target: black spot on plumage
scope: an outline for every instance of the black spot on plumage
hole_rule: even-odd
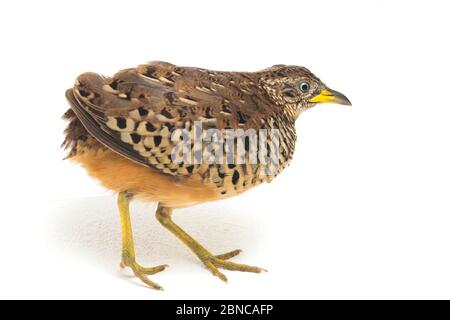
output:
[[[171,73],[167,73],[165,76],[165,78],[173,82],[175,81],[175,75],[174,75]]]
[[[167,100],[170,104],[174,104],[173,103],[175,99],[175,93],[173,92],[169,92],[165,94],[165,96]]]
[[[133,133],[130,135],[133,142],[134,143],[136,144],[140,142],[141,138],[141,136],[139,134]]]
[[[90,92],[83,89],[79,89],[79,92],[82,97],[88,97],[90,94]]]
[[[205,118],[210,119],[215,117],[211,115],[211,107],[207,107],[205,110]]]
[[[162,140],[162,137],[158,135],[153,137],[155,146],[157,147],[161,144]]]
[[[190,100],[196,102],[198,101],[194,98],[188,95],[187,96],[186,94],[185,99]]]
[[[146,130],[150,132],[153,132],[157,129],[149,122],[147,122],[146,125]]]
[[[170,123],[165,123],[165,125],[170,133],[171,131],[172,133],[173,128],[174,130],[174,125]]]
[[[237,166],[234,164],[228,164],[228,168],[231,169],[233,169]]]
[[[224,195],[228,192],[225,191],[221,191],[221,194]]]
[[[222,107],[222,111],[226,113],[230,113],[231,114],[232,112],[230,108],[228,107],[230,106],[224,105]]]
[[[224,179],[225,175],[225,173],[219,171],[218,174],[218,176],[222,179]]]
[[[177,109],[178,112],[180,117],[183,118],[187,116],[187,108],[183,107],[185,108],[181,108]]]
[[[148,115],[148,110],[144,109],[143,107],[139,107],[138,110],[140,116],[143,117]]]
[[[119,89],[118,88],[118,81],[116,80],[114,81],[110,84],[110,87],[115,90]]]
[[[250,149],[250,138],[249,136],[245,136],[244,141],[245,150],[248,152]]]
[[[152,67],[148,67],[145,73],[143,74],[148,77],[155,78],[154,73],[156,72],[156,68]]]
[[[121,117],[117,117],[116,119],[117,125],[117,127],[121,129],[125,129],[126,127],[126,119]]]
[[[192,174],[194,167],[195,166],[191,165],[187,167],[186,166],[187,171]]]
[[[247,122],[247,116],[246,116],[239,111],[238,110],[237,115],[239,123],[244,124]]]
[[[165,108],[164,108],[161,110],[161,114],[167,118],[170,119],[174,118],[173,117],[173,115]]]
[[[232,178],[232,182],[235,186],[238,183],[240,175],[238,171],[234,171]]]

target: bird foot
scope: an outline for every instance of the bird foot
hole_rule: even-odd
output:
[[[227,253],[219,255],[211,256],[213,255],[208,255],[202,258],[201,259],[204,264],[212,273],[212,274],[227,283],[227,277],[221,272],[217,269],[220,268],[233,271],[250,272],[256,273],[267,272],[265,269],[254,266],[247,265],[243,264],[234,263],[226,260],[238,255],[242,250],[238,249]]]
[[[159,290],[163,290],[163,287],[156,283],[150,280],[149,280],[147,276],[155,274],[164,270],[169,266],[167,265],[161,265],[154,267],[143,267],[136,262],[134,261],[130,261],[122,260],[121,265],[120,263],[121,268],[124,268],[128,267],[132,270],[133,274],[149,287],[153,289]]]

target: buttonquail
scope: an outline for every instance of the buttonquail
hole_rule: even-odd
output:
[[[156,217],[160,223],[188,246],[214,275],[225,281],[227,277],[218,270],[223,269],[260,273],[262,268],[229,262],[229,259],[239,254],[240,250],[218,255],[212,254],[172,221],[171,214],[174,209],[235,196],[264,182],[269,182],[288,165],[293,156],[296,139],[295,122],[300,113],[319,103],[327,102],[350,105],[350,101],[342,94],[327,87],[305,67],[278,65],[256,72],[220,72],[197,68],[181,67],[163,62],[152,62],[135,68],[123,70],[112,77],[105,77],[95,73],[85,73],[78,77],[73,88],[67,90],[66,95],[71,107],[63,117],[69,121],[63,146],[69,150],[68,158],[82,165],[91,176],[99,180],[105,187],[118,193],[118,203],[122,224],[123,246],[121,267],[130,267],[134,274],[151,288],[162,289],[159,285],[149,280],[147,276],[164,270],[166,265],[144,268],[136,262],[129,210],[129,201],[133,198],[158,202]]]

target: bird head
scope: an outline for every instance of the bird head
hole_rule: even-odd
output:
[[[345,105],[352,105],[347,97],[341,93],[327,87],[323,82],[307,69],[303,67],[280,65],[276,65],[267,69],[263,70],[260,79],[260,83],[275,104],[285,109],[286,112],[292,114],[296,119],[301,112],[310,108],[320,103],[333,103]]]

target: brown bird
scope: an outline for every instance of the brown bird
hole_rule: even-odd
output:
[[[288,165],[293,156],[296,139],[295,122],[300,113],[319,103],[329,102],[350,105],[350,101],[342,94],[327,87],[305,67],[278,65],[256,72],[220,72],[197,68],[181,67],[163,62],[153,62],[121,71],[112,77],[105,77],[95,73],[86,73],[79,76],[73,88],[66,91],[66,95],[71,107],[63,117],[69,121],[63,146],[69,149],[68,158],[82,165],[91,176],[99,180],[105,187],[118,193],[118,204],[121,218],[123,245],[121,267],[130,267],[134,274],[151,288],[162,289],[159,285],[149,280],[147,276],[164,270],[166,265],[144,268],[136,262],[129,210],[129,203],[132,198],[158,202],[156,217],[160,223],[190,248],[214,275],[226,281],[219,268],[258,273],[265,269],[227,261],[241,252],[237,250],[215,256],[172,221],[171,214],[174,209],[235,196],[264,182],[269,182]]]

